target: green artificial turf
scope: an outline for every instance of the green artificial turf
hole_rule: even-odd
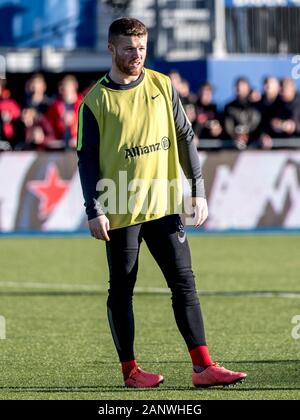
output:
[[[206,327],[207,341],[213,358],[231,369],[248,371],[247,381],[235,388],[195,389],[191,384],[191,364],[184,342],[177,330],[172,311],[170,298],[163,277],[143,244],[137,290],[134,300],[136,319],[136,356],[144,369],[161,373],[165,376],[165,383],[157,389],[135,390],[124,388],[106,317],[106,291],[108,278],[104,244],[89,238],[1,238],[0,243],[0,314],[6,319],[6,339],[0,340],[0,399],[117,399],[121,400],[144,399],[194,400],[219,399],[300,399],[300,341],[292,338],[292,317],[300,313],[300,236],[200,236],[190,236],[193,263]],[[161,289],[156,292],[149,288]]]

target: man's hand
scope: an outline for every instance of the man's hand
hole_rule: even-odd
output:
[[[260,142],[263,149],[272,149],[273,145],[273,141],[271,137],[267,134],[262,134],[260,138]]]
[[[109,241],[110,239],[108,235],[108,232],[110,228],[109,222],[108,218],[104,215],[101,215],[88,221],[90,232],[93,237],[100,240]]]
[[[296,130],[296,124],[294,120],[290,119],[283,121],[282,125],[283,131],[290,135],[292,135]]]
[[[208,216],[208,210],[207,201],[205,198],[197,197],[193,197],[192,200],[192,205],[194,210],[195,216],[194,215],[195,221],[195,227],[198,227],[204,223]]]

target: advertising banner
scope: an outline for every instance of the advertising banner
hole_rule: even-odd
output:
[[[209,207],[209,217],[205,226],[208,230],[249,229],[265,227],[300,228],[300,151],[272,151],[266,152],[258,151],[206,153],[199,153],[202,164]],[[77,166],[77,158],[75,153],[3,152],[0,156],[0,232],[55,231],[73,232],[86,227],[86,219],[80,182]],[[185,183],[185,195],[188,195],[187,183]]]

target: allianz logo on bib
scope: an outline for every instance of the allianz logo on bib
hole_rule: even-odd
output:
[[[142,146],[133,146],[135,147],[125,149],[125,159],[138,157],[142,155],[162,150],[167,150],[171,147],[171,142],[169,138],[167,137],[163,137],[160,142],[155,143],[150,145]]]

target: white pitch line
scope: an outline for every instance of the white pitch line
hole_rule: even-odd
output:
[[[47,289],[73,291],[96,291],[98,292],[105,291],[105,289],[102,289],[98,286],[89,284],[85,285],[81,284],[73,284],[57,283],[27,282],[5,281],[0,281],[0,287],[24,288],[43,289]]]
[[[0,288],[38,289],[43,289],[55,291],[76,292],[86,292],[107,293],[107,289],[105,289],[93,284],[77,284],[55,283],[33,282],[0,281]],[[239,296],[248,297],[262,297],[271,298],[275,297],[286,298],[300,298],[300,292],[286,292],[254,291],[209,291],[198,291],[200,296],[222,296],[235,297]],[[135,287],[135,293],[139,294],[165,294],[170,295],[171,293],[168,288]]]
[[[85,291],[105,293],[107,292],[107,289],[102,288],[96,285],[86,284],[87,285],[79,284],[52,283],[32,282],[27,282],[5,281],[0,281],[0,288],[3,287],[19,288],[39,289],[55,290],[59,289],[61,291],[74,291],[72,292],[81,291]],[[136,287],[134,292],[141,293],[145,293],[170,294],[170,290],[166,288],[142,288]]]

